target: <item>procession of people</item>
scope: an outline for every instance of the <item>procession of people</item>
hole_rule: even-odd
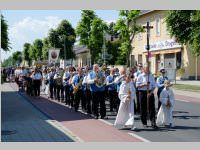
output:
[[[148,119],[150,120],[152,129],[158,129],[157,125],[162,126],[173,127],[173,117],[172,113],[174,106],[174,97],[172,89],[170,87],[171,84],[166,75],[166,70],[161,68],[160,72],[161,76],[156,79],[149,69],[147,65],[138,64],[138,66],[127,68],[120,68],[101,66],[95,64],[91,67],[87,66],[81,67],[66,66],[64,69],[56,66],[40,68],[42,67],[29,68],[19,67],[10,72],[15,75],[15,81],[18,85],[19,89],[23,88],[29,96],[33,96],[39,99],[42,91],[50,100],[56,100],[61,103],[63,103],[76,112],[81,109],[84,112],[91,115],[96,119],[106,119],[107,116],[106,104],[108,101],[110,114],[116,115],[114,126],[119,129],[125,128],[129,128],[136,131],[135,120],[136,115],[140,116],[141,122],[144,128],[148,128]],[[158,100],[157,108],[156,110],[155,97],[157,94]],[[158,89],[156,94],[154,89]]]

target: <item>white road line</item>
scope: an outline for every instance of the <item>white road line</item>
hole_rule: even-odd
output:
[[[179,101],[188,102],[186,103],[190,102],[190,101],[178,99],[175,100]]]
[[[144,142],[149,142],[147,143],[152,142],[144,138],[133,133],[128,133],[128,134],[141,140]]]
[[[59,122],[55,120],[47,120],[47,122],[56,128],[60,131],[67,135],[68,136],[73,140],[76,142],[80,142],[82,143],[85,141],[83,140],[79,137],[77,136],[71,131],[67,128],[65,127]]]
[[[103,122],[108,125],[113,126],[113,124],[109,122],[102,119],[97,119],[102,122]]]
[[[130,135],[134,137],[139,139],[144,142],[152,142],[144,138],[133,133],[127,133]],[[113,124],[107,121],[102,119],[98,119],[98,120],[103,122],[111,126],[113,126]]]

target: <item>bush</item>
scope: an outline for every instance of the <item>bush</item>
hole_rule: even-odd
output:
[[[185,69],[183,68],[181,68],[176,71],[176,76],[181,76],[184,72],[185,74]]]

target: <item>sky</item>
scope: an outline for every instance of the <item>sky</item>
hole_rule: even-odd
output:
[[[77,24],[81,18],[81,10],[2,10],[1,12],[5,18],[7,22],[8,26],[8,34],[10,41],[12,49],[8,52],[1,51],[1,59],[2,61],[11,56],[13,52],[18,51],[22,51],[23,49],[23,45],[27,42],[32,44],[35,39],[42,39],[47,36],[48,32],[50,28],[56,28],[61,21],[61,20],[66,19],[71,23],[74,28],[76,28]],[[119,12],[115,10],[95,10],[96,15],[105,21],[109,23],[118,19],[118,14]]]

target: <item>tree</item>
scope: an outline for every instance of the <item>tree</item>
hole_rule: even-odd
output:
[[[192,49],[192,53],[197,56],[200,55],[200,51],[199,49],[200,45],[199,40],[200,34],[199,36],[200,22],[200,11],[194,10],[171,10],[173,11],[169,11],[166,17],[166,21],[167,27],[170,33],[171,37],[175,37],[176,41],[182,44],[189,44],[189,45]]]
[[[36,54],[36,50],[32,44],[30,47],[29,59],[30,58],[32,60],[37,60]]]
[[[2,62],[2,66],[5,67],[10,66],[8,65],[13,65],[13,60],[12,56],[8,57],[7,59]]]
[[[35,53],[36,60],[42,60],[42,53],[43,43],[41,39],[36,39],[33,43],[33,48],[35,49],[36,55]]]
[[[66,59],[71,59],[75,58],[75,54],[73,50],[73,46],[76,40],[76,36],[75,31],[71,24],[66,20],[63,20],[58,26],[56,30],[57,35],[58,35],[60,43],[59,41],[59,45],[60,44],[58,48],[61,48],[60,54],[60,58],[64,58],[64,44],[65,42],[66,50]]]
[[[95,18],[92,23],[91,28],[91,35],[89,41],[88,48],[90,49],[91,59],[92,64],[93,64],[100,58],[97,56],[101,55],[102,51],[103,42],[104,34],[104,30],[108,29],[107,28],[105,23],[100,19],[99,18]]]
[[[13,64],[14,65],[20,65],[22,61],[22,52],[21,51],[17,51],[15,52],[14,52],[12,56]]]
[[[8,31],[8,26],[6,20],[5,20],[3,15],[1,15],[1,48],[5,51],[9,51],[10,45],[9,47],[10,42],[9,44]]]
[[[89,44],[89,40],[91,36],[91,29],[92,23],[94,19],[95,18],[97,17],[94,12],[93,10],[82,10],[81,17],[81,19],[78,24],[76,29],[76,33],[80,38],[80,43],[81,45],[85,45],[88,46]]]
[[[50,47],[59,48],[60,48],[60,47],[62,44],[61,45],[59,35],[56,30],[57,29],[50,29],[49,32],[46,42],[48,40]]]
[[[182,44],[188,45],[191,49],[194,56],[196,56],[196,79],[197,81],[198,71],[198,67],[197,58],[200,54],[200,12],[199,10],[172,10],[174,11],[169,11],[166,17],[166,21],[167,27],[170,33],[171,37],[175,37],[178,42]]]
[[[90,52],[91,56],[91,63],[94,64],[99,59],[100,59],[103,42],[103,34],[107,29],[106,23],[105,23],[99,18],[95,15],[94,11],[90,10],[83,10],[81,15],[81,19],[78,24],[76,30],[77,35],[80,37],[80,44],[83,45],[87,46]]]
[[[28,61],[29,67],[30,65],[31,58],[30,60],[29,55],[31,44],[29,43],[25,43],[24,46],[22,54],[23,54],[23,58],[24,62],[27,61]]]
[[[48,51],[51,46],[50,47],[50,42],[48,38],[44,38],[43,41],[42,55],[43,59],[46,60],[48,59]]]
[[[140,26],[136,24],[136,20],[138,17],[140,13],[140,11],[138,10],[121,10],[119,13],[120,18],[119,19],[116,24],[115,29],[120,31],[120,35],[122,42],[120,49],[121,59],[120,57],[118,62],[119,62],[128,66],[130,65],[130,61],[129,57],[132,49],[131,43],[137,33],[142,32],[143,32],[143,28]]]

